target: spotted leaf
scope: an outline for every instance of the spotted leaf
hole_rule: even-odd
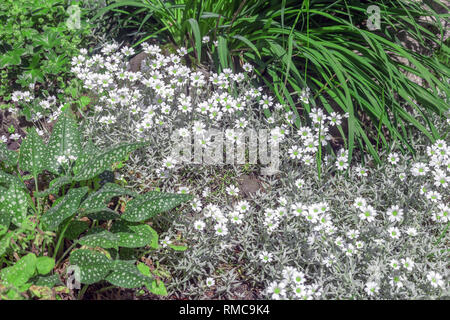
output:
[[[0,162],[3,162],[9,166],[13,167],[17,165],[18,161],[18,154],[16,151],[10,150],[8,149],[6,144],[1,142],[0,143]]]
[[[156,214],[170,210],[184,202],[185,202],[193,198],[191,195],[183,194],[175,194],[159,192],[153,191],[155,192],[149,192],[136,198],[132,200],[128,203],[126,212],[122,215],[122,219],[132,222],[138,222],[146,220],[156,215]]]
[[[98,252],[86,249],[80,249],[73,252],[70,256],[70,264],[79,268],[80,274],[79,272],[80,279],[76,279],[81,283],[88,284],[92,284],[102,280],[106,277],[111,270],[112,266],[112,261],[107,257],[103,254]]]
[[[94,247],[99,247],[107,249],[112,248],[118,248],[119,240],[119,236],[106,230],[102,228],[95,228],[90,230],[88,234],[79,240],[79,244]]]
[[[1,270],[0,275],[3,282],[8,285],[12,285],[16,287],[19,287],[23,285],[34,275],[36,268],[36,257],[34,253],[30,253],[23,257],[11,267],[7,267]]]
[[[80,155],[81,147],[80,136],[76,121],[72,117],[67,114],[62,114],[59,118],[53,129],[48,146],[48,154],[47,169],[53,173],[58,174],[60,170],[60,164],[57,159],[62,156],[67,157],[72,157],[76,158]]]
[[[74,240],[78,238],[80,234],[87,230],[89,227],[89,223],[85,221],[81,221],[75,220],[70,223],[64,235],[65,237],[66,238],[70,240]]]
[[[43,225],[45,230],[52,231],[56,230],[62,222],[74,214],[75,214],[78,209],[81,200],[88,190],[88,187],[81,188],[71,189],[64,198],[51,208],[43,215],[42,220]]]
[[[55,179],[50,182],[49,188],[43,191],[34,194],[38,197],[45,197],[51,194],[58,193],[59,189],[63,186],[68,184],[72,182],[72,181],[71,177],[67,176],[62,176]]]
[[[112,284],[124,288],[135,288],[143,286],[151,282],[152,278],[143,275],[137,268],[133,261],[128,261],[118,260],[114,261],[113,268],[112,272],[105,279]]]
[[[110,148],[104,151],[99,152],[78,169],[77,173],[74,178],[75,181],[81,181],[91,179],[103,172],[111,167],[113,163],[120,161],[126,157],[129,153],[147,144],[145,143],[123,143],[116,146]]]
[[[117,196],[124,195],[136,196],[136,193],[135,193],[116,184],[112,183],[106,183],[101,189],[94,193],[90,194],[88,198],[81,204],[80,208],[87,210],[93,210],[106,208],[107,202],[112,198]]]
[[[153,248],[158,248],[158,236],[157,232],[148,225],[144,224],[140,224],[132,223],[124,221],[116,221],[111,228],[111,231],[119,237],[119,247],[134,248],[143,247],[150,244]]]
[[[37,133],[35,129],[32,129],[23,141],[20,148],[19,159],[19,165],[21,170],[27,171],[31,173],[35,176],[39,174],[44,170],[46,166],[47,154],[47,149],[43,141]]]
[[[48,274],[54,268],[55,264],[55,260],[52,258],[45,256],[41,256],[36,259],[36,267],[39,274],[44,275]]]
[[[90,161],[99,153],[99,151],[94,145],[90,139],[87,144],[84,148],[75,162],[73,169],[73,172],[76,176],[81,168],[82,168]]]
[[[5,193],[0,194],[0,202],[2,206],[0,214],[2,215],[9,215],[11,222],[18,226],[25,220],[27,212],[28,205],[27,204],[27,195],[16,183],[12,183],[9,188]],[[4,222],[8,222],[8,218],[6,217],[1,218]]]
[[[0,184],[2,184],[8,187],[12,184],[16,184],[18,186],[23,189],[26,189],[26,187],[18,177],[14,175],[9,174],[0,170]]]

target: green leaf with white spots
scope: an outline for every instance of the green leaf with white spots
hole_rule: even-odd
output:
[[[119,236],[104,229],[99,227],[90,230],[88,234],[79,240],[79,244],[94,247],[99,247],[107,249],[112,248],[118,249],[119,240]]]
[[[158,295],[167,296],[167,291],[165,286],[163,282],[159,280],[157,281],[156,279],[151,281],[152,282],[146,285],[146,286],[148,290],[154,294]],[[139,262],[137,266],[138,270],[145,276],[150,277],[152,277],[152,275],[149,267],[143,263]]]
[[[34,275],[36,268],[36,256],[32,253],[31,253],[21,258],[18,262],[16,262],[13,266],[5,268],[0,271],[0,276],[2,281],[7,285],[11,285],[17,288],[23,285]]]
[[[36,267],[39,274],[44,275],[45,275],[51,272],[55,265],[55,260],[52,258],[45,256],[41,256],[36,259]]]
[[[0,142],[0,162],[3,162],[9,166],[12,167],[16,166],[18,162],[18,158],[19,156],[17,152],[12,150],[8,149],[6,144],[2,142]]]
[[[78,158],[81,151],[81,145],[80,134],[75,120],[68,114],[61,114],[53,129],[48,146],[48,154],[47,169],[53,173],[58,174],[60,170],[60,164],[57,158],[61,156]]]
[[[113,164],[122,160],[131,152],[137,149],[146,145],[146,143],[123,143],[116,146],[114,146],[98,153],[78,169],[77,173],[74,178],[75,181],[81,181],[91,179],[95,177],[104,171],[111,168],[112,164]]]
[[[103,254],[98,252],[86,249],[81,249],[75,251],[71,253],[70,258],[70,264],[79,268],[80,274],[80,279],[76,279],[81,283],[86,284],[91,284],[95,283],[104,279],[112,269],[112,261],[107,257]]]
[[[100,150],[95,147],[95,146],[90,139],[87,144],[80,154],[76,161],[72,170],[73,170],[74,175],[77,175],[80,169],[82,168],[97,155],[100,151]]]
[[[36,286],[43,286],[51,288],[55,287],[54,286],[62,284],[62,283],[58,275],[56,274],[53,275],[43,276],[34,277],[33,282]]]
[[[152,278],[143,275],[138,269],[134,263],[134,261],[126,261],[118,260],[114,262],[113,267],[113,271],[104,279],[112,284],[124,288],[135,288],[143,286],[151,282]]]
[[[80,217],[87,217],[94,220],[104,221],[108,220],[112,220],[120,218],[120,215],[116,212],[115,211],[105,207],[106,208],[99,209],[87,210],[83,210],[80,215]]]
[[[101,189],[94,193],[90,194],[88,198],[81,204],[80,208],[87,210],[91,210],[100,209],[106,208],[107,203],[109,202],[111,198],[118,196],[124,195],[137,196],[137,194],[116,184],[112,183],[106,183]]]
[[[11,222],[11,217],[10,212],[5,209],[5,204],[4,202],[0,202],[0,222],[0,227],[2,227],[6,228],[6,231],[9,227]],[[6,194],[7,190],[8,189],[0,188],[0,194],[2,194]],[[2,196],[0,195],[0,200],[1,201]]]
[[[46,166],[47,154],[47,149],[42,139],[37,133],[35,129],[32,129],[23,141],[20,148],[19,159],[19,166],[21,170],[30,172],[35,176],[39,175],[44,170]]]
[[[25,220],[27,213],[28,206],[27,201],[27,195],[16,183],[12,183],[7,191],[7,192],[0,194],[0,202],[2,205],[2,215],[6,213],[10,218],[12,223],[17,226],[20,226],[23,221]],[[7,218],[4,217],[2,220],[7,222]]]
[[[150,244],[153,248],[158,247],[158,236],[157,232],[148,225],[144,224],[137,224],[119,220],[114,223],[111,228],[111,232],[115,234],[119,237],[119,246],[129,248],[136,248],[143,247]]]
[[[121,218],[128,221],[133,222],[138,222],[146,220],[162,212],[168,211],[183,203],[192,199],[192,195],[182,194],[175,194],[152,191],[140,196],[132,200],[128,203],[126,211]]]
[[[0,238],[0,257],[4,254],[9,247],[10,243],[10,237],[6,236]]]
[[[45,197],[51,194],[58,193],[60,188],[63,186],[68,184],[72,182],[72,178],[68,176],[61,176],[51,181],[48,189],[35,193],[35,196],[40,197]]]
[[[3,184],[8,187],[12,184],[16,184],[18,186],[23,189],[26,189],[26,187],[18,177],[14,175],[9,174],[0,170],[0,184]]]
[[[47,211],[43,216],[41,221],[42,221],[45,230],[49,231],[53,231],[57,230],[59,226],[62,222],[76,213],[78,209],[81,200],[88,191],[88,187],[83,187],[81,188],[71,189],[64,197],[63,199]]]
[[[89,228],[89,223],[85,221],[81,221],[75,220],[76,221],[71,221],[71,222],[65,232],[64,237],[70,240],[77,240],[80,235],[81,234]]]

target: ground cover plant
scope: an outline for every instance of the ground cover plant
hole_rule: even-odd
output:
[[[127,29],[137,37],[136,44],[163,33],[167,39],[179,47],[188,47],[198,61],[208,63],[214,62],[218,69],[231,68],[238,72],[241,61],[253,63],[260,80],[268,85],[277,98],[285,101],[296,115],[300,112],[307,118],[312,106],[321,105],[329,112],[345,112],[349,113],[348,126],[339,132],[345,143],[351,157],[354,148],[359,148],[370,154],[379,163],[378,148],[381,144],[385,147],[393,140],[401,141],[401,147],[413,151],[407,132],[407,127],[414,126],[432,140],[437,138],[437,133],[430,120],[422,124],[405,111],[402,103],[407,102],[410,108],[414,108],[427,120],[432,112],[441,115],[448,107],[437,95],[438,90],[448,93],[449,68],[429,52],[426,48],[448,48],[443,42],[444,27],[439,17],[445,20],[448,15],[438,15],[434,9],[446,6],[435,0],[435,6],[425,6],[421,1],[302,1],[179,1],[169,2],[116,0],[99,12],[93,19],[121,11],[117,27]],[[369,20],[373,22],[374,15],[366,13],[371,5],[376,5],[382,18],[376,30],[369,30]],[[409,72],[424,79],[422,83],[413,82],[404,72]],[[312,99],[302,102],[306,87],[310,88]],[[414,45],[414,49],[402,44],[402,40]],[[300,126],[299,117],[295,125]]]
[[[21,47],[13,21],[24,21],[39,32],[61,30],[53,49],[40,47],[32,52],[39,57],[44,79],[26,78],[29,55],[22,55],[19,63],[6,67],[4,92],[0,98],[8,102],[0,116],[0,299],[302,299],[448,299],[449,192],[449,96],[448,41],[442,4],[438,1],[417,2],[403,1],[240,1],[133,1],[77,2],[89,28],[66,33],[69,2],[55,1],[53,8],[36,1],[5,2],[14,12],[8,16],[6,49]],[[63,52],[64,66],[55,74],[45,73],[46,65],[57,61],[47,55],[52,50]],[[380,28],[372,28],[378,18],[367,8],[374,3],[380,10]],[[46,24],[36,19],[45,12],[54,16]],[[16,18],[21,7],[36,13]],[[0,58],[0,62],[11,57],[9,52]]]

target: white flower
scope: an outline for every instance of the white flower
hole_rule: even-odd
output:
[[[440,274],[433,271],[431,271],[427,274],[427,278],[431,285],[435,288],[440,287],[444,287],[444,280],[443,282],[442,277]]]
[[[266,251],[261,251],[261,253],[259,255],[260,260],[265,263],[271,262],[273,259],[273,254]]]
[[[208,277],[205,282],[207,283],[205,284],[209,287],[210,287],[214,286],[215,282],[215,280],[213,278],[209,277]]]
[[[426,193],[426,198],[432,201],[433,202],[438,202],[440,201],[442,197],[441,198],[441,194],[436,191],[430,191]]]
[[[249,209],[249,205],[248,201],[244,200],[242,200],[237,203],[236,208],[239,212],[244,213],[248,211]]]
[[[399,260],[394,259],[391,259],[390,264],[391,268],[395,270],[399,270],[400,269],[400,265],[398,261]]]
[[[226,225],[219,223],[215,225],[214,228],[216,232],[216,235],[223,236],[224,236],[228,234],[228,230],[226,226]]]
[[[410,236],[417,236],[418,233],[417,232],[416,228],[412,227],[408,227],[410,228],[407,228],[406,233],[407,234]]]
[[[393,152],[388,155],[388,162],[393,165],[396,165],[399,161],[399,157],[397,153]]]
[[[365,206],[361,208],[361,214],[359,214],[360,219],[364,221],[371,222],[373,222],[374,221],[377,214],[375,210],[372,206],[368,205]]]
[[[238,196],[239,190],[239,188],[233,185],[230,185],[230,186],[226,188],[226,191],[229,195],[234,196]]]
[[[243,214],[238,211],[233,211],[229,213],[229,216],[231,223],[236,224],[242,224]]]
[[[371,282],[367,282],[365,288],[366,293],[370,296],[372,296],[378,293],[379,291],[379,287],[377,283],[372,281]]]
[[[401,234],[400,230],[396,227],[390,227],[389,229],[388,227],[388,232],[390,237],[393,239],[399,239],[401,235]]]
[[[362,210],[367,206],[367,202],[364,198],[360,197],[358,197],[354,200],[354,204],[353,205],[357,208],[361,210]]]
[[[305,183],[306,182],[302,179],[300,178],[295,181],[295,185],[298,189],[302,189],[304,187]]]
[[[391,207],[387,210],[387,215],[390,222],[398,222],[402,220],[403,214],[403,210],[398,207],[400,206],[396,205]]]
[[[403,267],[409,271],[412,271],[414,267],[414,262],[411,258],[407,257],[409,258],[402,259],[400,260]]]
[[[284,299],[286,295],[286,283],[282,281],[283,282],[278,282],[274,281],[268,286],[267,291],[267,295],[269,295],[272,299],[277,300]]]
[[[201,220],[197,220],[196,222],[195,220],[194,227],[195,229],[199,231],[202,231],[205,227],[205,223]]]
[[[415,176],[425,176],[429,170],[428,166],[424,163],[415,163],[412,168],[411,171],[411,173]]]

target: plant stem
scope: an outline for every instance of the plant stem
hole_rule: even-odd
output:
[[[88,284],[85,284],[81,290],[79,291],[77,299],[79,300],[83,300],[82,299],[89,286]]]
[[[59,266],[59,265],[67,254],[74,248],[77,243],[78,242],[74,242],[62,255],[58,260],[56,263],[56,267]]]
[[[68,227],[70,223],[70,219],[65,225],[62,230],[59,236],[58,242],[57,243],[55,247],[55,250],[53,254],[53,258],[56,259],[56,256],[59,250],[59,248],[63,239],[65,232]]]

